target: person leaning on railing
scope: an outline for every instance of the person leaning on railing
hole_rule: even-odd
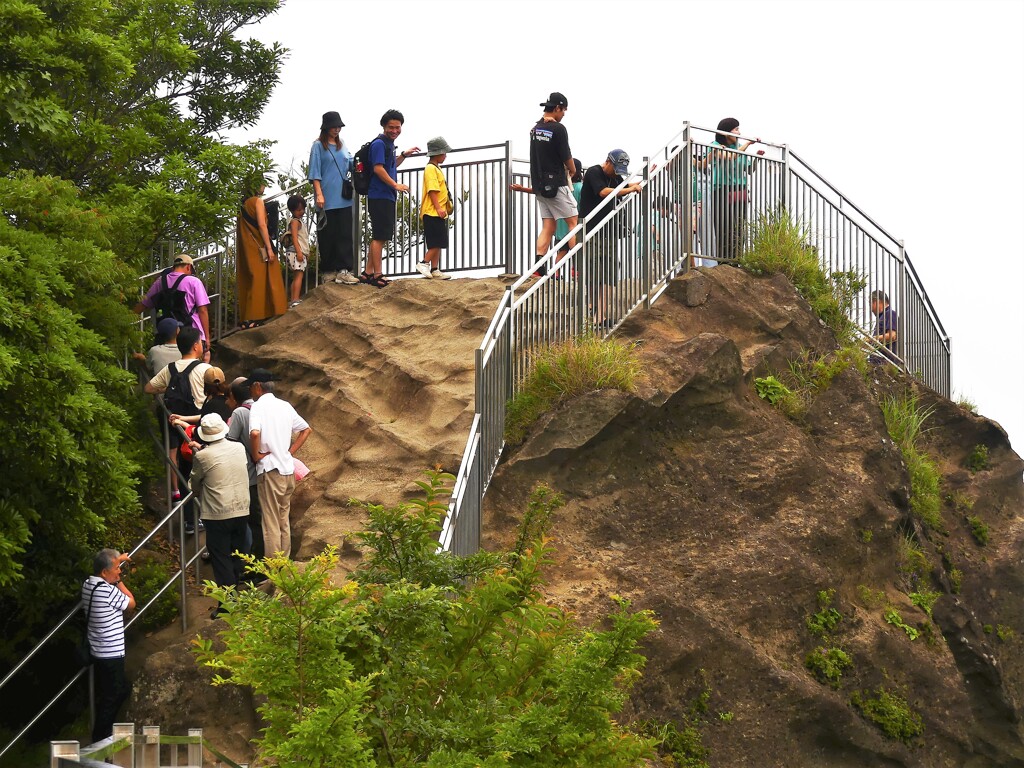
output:
[[[890,306],[888,295],[883,290],[874,290],[870,295],[870,305],[871,311],[876,317],[873,339],[881,345],[881,351],[887,359],[893,362],[899,362],[897,348],[898,330],[898,315]],[[876,363],[883,362],[883,358],[876,355],[870,355],[869,360]]]
[[[92,742],[96,743],[111,736],[118,712],[130,693],[131,685],[127,679],[125,667],[125,638],[123,613],[136,607],[134,595],[122,581],[122,574],[130,557],[110,548],[98,551],[93,560],[93,573],[82,585],[82,604],[87,616],[87,634],[92,660],[96,690],[95,720],[92,732]]]
[[[742,154],[760,139],[751,140],[740,145],[737,136],[740,132],[739,120],[729,117],[720,121],[717,128],[716,139],[707,155],[696,166],[703,171],[710,168],[712,193],[711,197],[712,217],[715,234],[715,247],[718,260],[735,262],[739,255],[746,221],[748,197],[747,178],[754,170],[754,160]],[[765,151],[759,150],[757,155],[763,155]]]

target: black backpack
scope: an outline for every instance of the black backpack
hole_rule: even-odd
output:
[[[366,143],[353,155],[353,166],[351,170],[352,182],[355,192],[360,195],[366,195],[370,187],[370,182],[374,175],[374,169],[370,161],[370,145],[380,137],[378,137]],[[386,159],[389,153],[387,142],[384,142],[385,155]]]
[[[178,273],[178,278],[173,284],[169,283],[169,276],[173,270],[167,270],[161,276],[161,288],[154,297],[154,320],[158,323],[161,319],[172,318],[180,322],[186,327],[192,327],[194,323],[193,316],[187,305],[187,294],[178,288],[181,282],[187,275],[183,273]]]
[[[196,408],[190,381],[190,373],[202,362],[199,358],[191,362],[184,370],[178,371],[174,362],[168,364],[169,381],[164,394],[164,403],[170,413],[185,416],[197,415],[200,411]]]

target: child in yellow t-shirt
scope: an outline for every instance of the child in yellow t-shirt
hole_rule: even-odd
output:
[[[440,250],[448,248],[449,230],[447,218],[453,211],[453,206],[444,176],[440,168],[451,148],[442,136],[428,140],[427,149],[429,162],[424,171],[423,196],[421,211],[424,236],[427,249],[424,260],[416,265],[416,269],[426,278],[449,280],[451,276],[439,271]]]

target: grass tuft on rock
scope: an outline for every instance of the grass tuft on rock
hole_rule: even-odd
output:
[[[635,352],[635,344],[612,339],[602,340],[594,335],[589,335],[543,349],[538,355],[527,379],[520,391],[507,404],[505,428],[505,439],[507,443],[515,445],[523,442],[530,427],[539,417],[564,401],[592,391],[610,389],[633,393],[641,375],[641,367]]]
[[[888,397],[882,401],[881,406],[888,432],[903,455],[910,476],[911,486],[911,510],[929,528],[941,533],[947,533],[941,514],[941,495],[940,491],[941,475],[935,463],[920,447],[920,441],[925,431],[924,425],[934,410],[920,405],[915,395],[908,392],[901,395]]]
[[[841,346],[851,343],[855,336],[855,326],[849,316],[855,297],[867,286],[862,274],[852,271],[838,271],[827,273],[822,266],[817,248],[810,243],[810,232],[807,225],[793,220],[785,209],[781,207],[759,215],[749,226],[748,244],[741,254],[739,263],[742,268],[755,275],[785,274],[818,317],[836,334]]]

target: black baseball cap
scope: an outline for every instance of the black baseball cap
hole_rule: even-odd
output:
[[[267,382],[276,380],[273,374],[268,370],[264,368],[257,368],[252,371],[244,383],[250,387],[253,383],[260,382]]]
[[[567,109],[568,104],[567,99],[561,92],[552,92],[549,96],[546,102],[542,102],[540,106],[550,109],[560,106]]]

